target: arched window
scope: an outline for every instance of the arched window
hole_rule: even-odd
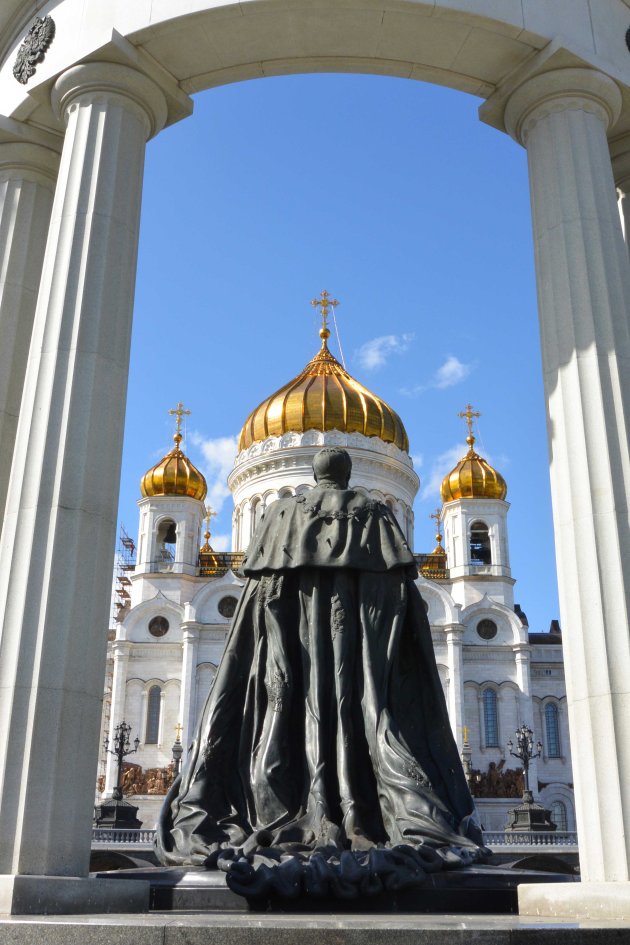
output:
[[[559,730],[558,710],[556,705],[552,703],[548,703],[545,708],[545,720],[547,757],[561,757]]]
[[[145,741],[146,744],[157,744],[159,737],[160,718],[161,706],[161,690],[159,686],[155,685],[150,688],[148,695],[147,715]]]
[[[482,566],[491,564],[491,552],[489,532],[487,525],[480,521],[476,521],[471,525],[470,536],[470,563],[474,566]]]
[[[499,747],[497,694],[493,689],[487,688],[483,693],[484,727],[484,733],[485,737],[484,741],[485,747]]]
[[[156,551],[155,558],[158,565],[171,564],[176,560],[176,525],[174,521],[166,519],[159,523],[156,539]]]
[[[568,822],[566,806],[561,800],[555,800],[550,804],[551,821],[556,824],[557,829],[560,831],[568,831]]]

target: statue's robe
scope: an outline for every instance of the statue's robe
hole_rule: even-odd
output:
[[[462,866],[484,857],[482,838],[452,733],[435,661],[426,609],[415,583],[415,562],[397,522],[386,506],[352,490],[317,487],[304,496],[279,500],[268,507],[242,566],[247,581],[235,614],[223,657],[181,776],[167,797],[158,826],[157,849],[161,863],[218,866],[228,872],[228,883],[240,892],[295,894],[298,889],[320,894],[353,895],[416,883],[426,871]]]

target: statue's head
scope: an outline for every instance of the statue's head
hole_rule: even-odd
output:
[[[334,485],[339,488],[347,489],[352,469],[352,462],[350,456],[345,449],[331,447],[321,449],[315,456],[313,462],[313,470],[315,479],[318,485],[327,484]]]

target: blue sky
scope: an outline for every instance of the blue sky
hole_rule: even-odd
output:
[[[224,483],[233,459],[235,439],[250,409],[300,371],[318,347],[318,318],[309,301],[324,288],[340,300],[337,321],[347,369],[397,410],[405,424],[422,487],[416,505],[416,551],[428,551],[434,546],[434,526],[429,517],[439,501],[439,482],[465,450],[465,424],[456,414],[470,401],[480,413],[477,447],[506,477],[508,488],[511,561],[518,601],[529,616],[531,629],[545,630],[558,612],[549,492],[548,463],[525,152],[505,136],[479,122],[477,98],[427,84],[383,77],[319,75],[272,78],[227,86],[195,96],[195,115],[163,132],[147,149],[131,368],[119,516],[132,536],[137,535],[138,478],[170,448],[173,425],[167,411],[182,400],[188,408],[186,451],[209,478],[211,502],[221,510],[213,525],[214,547],[228,548],[232,502]]]

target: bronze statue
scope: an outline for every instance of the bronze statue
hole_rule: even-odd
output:
[[[314,457],[315,488],[307,494],[274,502],[266,511],[241,568],[248,579],[236,611],[226,649],[181,775],[168,793],[158,826],[157,851],[162,863],[226,870],[229,887],[243,895],[366,895],[422,883],[425,873],[482,861],[487,853],[451,730],[435,661],[425,608],[414,581],[416,563],[389,508],[348,487],[352,461],[344,449],[323,449]]]

